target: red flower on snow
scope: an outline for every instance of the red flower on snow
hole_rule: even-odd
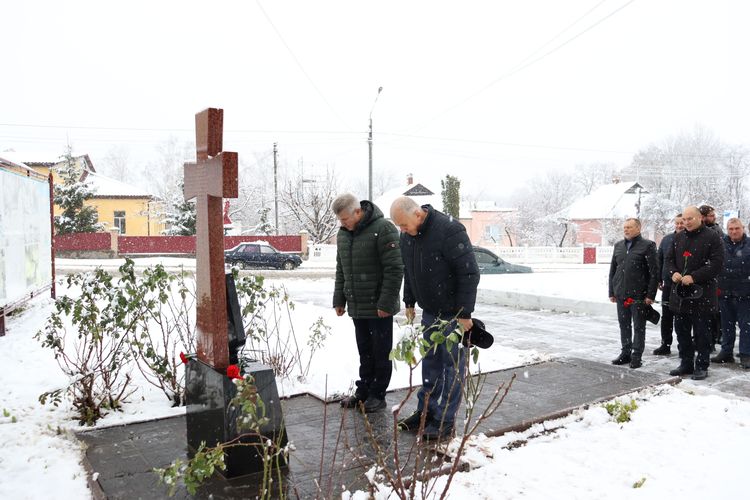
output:
[[[688,257],[692,257],[692,254],[688,251],[687,250],[683,253],[683,257],[687,258]]]
[[[243,378],[240,373],[240,369],[238,365],[234,364],[228,366],[226,372],[227,376],[231,379],[243,379]]]
[[[179,354],[180,360],[183,362],[181,363],[187,364],[189,359],[189,358],[184,352],[180,352]]]
[[[635,302],[632,298],[628,297],[624,302],[624,307],[628,307],[634,303]]]

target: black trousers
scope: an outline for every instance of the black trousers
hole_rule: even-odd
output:
[[[662,313],[660,326],[661,330],[661,340],[662,344],[671,345],[673,342],[673,336],[674,314],[669,307],[668,299],[671,293],[671,287],[665,286],[662,291],[662,296],[661,305]]]
[[[392,375],[392,363],[389,359],[389,355],[392,348],[393,330],[393,317],[385,318],[353,319],[356,339],[360,362],[359,371],[359,379],[356,383],[356,394],[361,400],[371,396],[384,399]]]
[[[714,313],[701,311],[687,314],[680,313],[675,315],[675,331],[677,336],[679,356],[681,360],[681,365],[688,366],[693,366],[697,369],[707,370],[710,364],[709,353],[710,355],[711,335],[710,326],[712,317]]]

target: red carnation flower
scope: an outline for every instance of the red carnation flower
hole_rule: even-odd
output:
[[[181,363],[187,364],[189,359],[187,355],[183,352],[180,352],[179,354],[180,360],[183,362]]]
[[[683,253],[683,257],[690,257],[693,255],[688,251],[687,250]]]
[[[240,373],[240,369],[238,365],[234,364],[228,366],[226,371],[227,375],[230,379],[241,379],[243,378]]]
[[[624,302],[624,307],[628,307],[634,303],[634,301],[632,298],[628,297]]]

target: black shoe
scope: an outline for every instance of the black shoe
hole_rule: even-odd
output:
[[[386,407],[386,403],[385,399],[381,399],[373,396],[371,396],[361,405],[365,413],[372,413],[383,409]]]
[[[735,359],[732,352],[727,352],[721,351],[720,353],[709,360],[713,363],[734,363]]]
[[[697,369],[696,369],[693,374],[691,378],[691,379],[696,380],[702,380],[707,378],[707,370]]]
[[[614,365],[622,365],[630,363],[631,359],[630,355],[625,353],[621,353],[618,357],[610,362]]]
[[[641,367],[642,366],[642,362],[640,357],[636,358],[637,357],[633,357],[631,360],[629,365],[631,369],[636,369]]]
[[[403,419],[399,420],[398,425],[399,430],[411,431],[417,431],[419,427],[422,415],[422,411],[419,410],[415,411],[409,416]],[[426,426],[431,421],[431,417],[428,411],[425,418]]]
[[[740,366],[744,369],[750,369],[750,355],[740,355]]]
[[[423,437],[426,440],[438,440],[446,438],[452,438],[454,433],[454,427],[453,423],[443,422],[441,427],[440,421],[430,420],[426,425],[424,430]]]
[[[345,408],[354,408],[358,407],[360,403],[364,403],[366,399],[359,395],[355,393],[354,395],[347,396],[340,401],[340,405]]]
[[[656,355],[666,356],[671,354],[671,350],[670,345],[662,343],[658,348],[653,351],[653,354]]]
[[[670,371],[669,375],[673,376],[677,376],[690,375],[694,373],[694,369],[692,365],[688,365],[680,364],[677,368]]]

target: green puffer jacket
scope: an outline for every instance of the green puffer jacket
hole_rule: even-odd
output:
[[[381,210],[369,201],[365,200],[360,202],[363,214],[362,218],[353,232],[341,227],[337,235],[336,274],[333,307],[346,306],[350,316],[355,319],[378,318],[377,311],[381,310],[394,315],[400,310],[399,293],[403,276],[403,266],[399,243],[399,232],[395,226],[384,218]]]

